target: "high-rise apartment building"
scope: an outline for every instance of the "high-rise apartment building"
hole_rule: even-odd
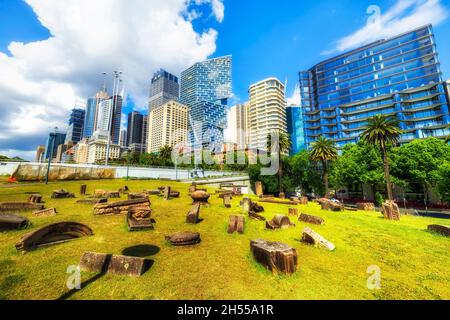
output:
[[[97,126],[99,113],[99,105],[102,101],[107,100],[110,98],[108,93],[106,90],[106,88],[104,88],[96,94],[95,99],[95,109],[93,127],[93,131],[91,135],[97,130]]]
[[[253,150],[267,150],[267,138],[268,134],[274,131],[279,131],[287,133],[286,110],[285,87],[277,78],[268,78],[250,86],[249,93],[249,109],[248,113],[249,139],[249,148]]]
[[[85,116],[85,110],[83,109],[74,108],[71,113],[69,120],[69,125],[67,130],[65,143],[68,144],[69,142],[73,142],[75,144],[79,142],[82,138],[83,136],[83,132]]]
[[[238,104],[229,108],[227,115],[227,134],[225,140],[225,142],[234,144],[237,148],[237,150],[246,150],[248,143],[248,135],[247,137],[248,129],[248,114],[249,104],[247,103],[245,104]]]
[[[378,114],[397,117],[401,122],[401,128],[405,132],[401,137],[401,143],[406,143],[414,139],[430,137],[445,137],[450,133],[447,127],[450,122],[448,103],[444,90],[445,84],[442,79],[432,26],[428,25],[392,38],[378,41],[322,62],[310,69],[299,73],[302,101],[305,111],[306,142],[308,146],[320,136],[334,140],[338,147],[357,142],[367,123],[368,118]]]
[[[306,149],[306,145],[305,136],[303,109],[301,106],[291,105],[286,108],[287,120],[287,128],[290,139],[292,144],[290,152],[291,155],[295,155],[302,151]]]
[[[179,93],[180,89],[178,77],[177,77],[162,69],[161,69],[154,74],[151,82],[149,98],[149,113],[155,108],[161,106],[166,103],[173,100],[178,102],[179,98]]]
[[[135,111],[128,113],[127,137],[127,145],[135,144],[138,143],[138,144],[142,143],[143,120],[144,116],[140,113]]]
[[[188,107],[176,101],[171,101],[161,106],[153,109],[149,116],[148,152],[153,153],[159,152],[160,148],[166,146],[170,146],[172,147],[180,143],[186,143],[188,139]]]
[[[55,132],[57,133],[53,132],[49,134],[45,147],[45,157],[46,161],[49,157],[52,159],[56,158],[57,154],[58,146],[64,144],[66,136],[66,134],[65,133]]]
[[[232,56],[225,56],[197,63],[181,73],[181,89],[180,102],[189,107],[189,138],[194,147],[208,146],[212,149],[220,151],[223,143],[223,132],[226,127],[226,108],[228,104],[228,99],[232,97]]]

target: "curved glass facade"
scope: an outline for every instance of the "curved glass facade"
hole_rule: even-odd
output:
[[[438,61],[434,37],[431,26],[426,26],[396,37],[376,42],[320,63],[309,70],[299,73],[302,101],[305,117],[306,142],[308,146],[321,135],[334,140],[340,148],[345,144],[359,141],[359,135],[367,124],[367,118],[377,114],[396,115],[401,121],[401,125],[405,132],[401,140],[405,142],[415,139],[429,136],[444,137],[447,131],[445,127],[449,122],[449,109]]]

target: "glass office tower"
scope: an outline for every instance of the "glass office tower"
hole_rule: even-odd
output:
[[[290,139],[292,143],[290,154],[295,155],[302,151],[306,149],[304,121],[303,111],[301,106],[288,106],[286,109],[288,134],[290,135]]]
[[[69,120],[69,126],[66,135],[65,143],[74,142],[72,143],[76,144],[81,140],[83,136],[83,132],[85,116],[85,111],[84,109],[80,109],[74,108],[71,113]]]
[[[223,131],[227,124],[227,117],[226,110],[228,103],[228,99],[232,97],[232,56],[224,56],[195,64],[181,73],[181,91],[180,102],[189,107],[189,140],[195,145],[211,146],[216,151],[222,147],[223,141]]]
[[[84,122],[83,137],[84,138],[88,138],[92,137],[94,130],[95,124],[95,120],[97,108],[97,99],[95,98],[90,98],[87,100],[86,109]]]
[[[179,81],[177,77],[162,69],[161,68],[158,72],[154,73],[152,80],[151,79],[149,106],[149,113],[154,109],[163,105],[168,102],[173,100],[178,101],[179,99]]]
[[[447,126],[450,122],[448,102],[446,97],[436,49],[432,26],[429,25],[389,39],[381,40],[322,62],[310,69],[299,74],[302,100],[305,116],[306,142],[308,146],[320,136],[334,140],[339,148],[349,143],[355,143],[367,124],[367,119],[377,114],[397,117],[401,122],[401,127],[405,132],[401,139],[402,144],[418,138],[435,137],[443,138],[450,133]]]

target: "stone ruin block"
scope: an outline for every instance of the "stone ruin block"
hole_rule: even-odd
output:
[[[289,208],[288,211],[289,216],[298,216],[298,209],[296,208]]]
[[[400,221],[400,211],[398,205],[394,202],[396,201],[391,201],[387,200],[382,206],[382,211],[384,218],[389,220]]]
[[[83,254],[80,260],[80,266],[81,270],[94,273],[110,274],[124,276],[130,276],[139,277],[147,271],[150,265],[150,261],[143,258],[125,256],[87,252]]]
[[[30,203],[38,204],[42,202],[42,195],[38,194],[33,194],[29,196],[28,201]]]
[[[129,200],[140,199],[147,199],[148,197],[149,196],[145,193],[130,193],[128,194],[128,198]]]
[[[130,189],[126,186],[123,187],[118,190],[119,194],[125,194],[129,193]]]
[[[321,204],[322,211],[323,210],[338,212],[344,210],[344,206],[340,203],[326,199],[326,201],[322,201]]]
[[[0,232],[4,231],[17,230],[21,230],[26,228],[30,225],[30,221],[27,218],[19,216],[13,215],[0,214]]]
[[[165,186],[164,189],[163,194],[164,200],[168,200],[170,199],[171,187],[169,186]]]
[[[110,191],[98,189],[96,190],[95,191],[93,197],[96,198],[120,198],[120,192],[116,191]]]
[[[323,225],[325,222],[323,218],[315,216],[302,213],[299,218],[299,222],[300,221],[317,225]]]
[[[24,212],[29,211],[40,210],[44,209],[44,205],[42,204],[38,204],[26,202],[3,202],[1,203],[0,204],[0,212]]]
[[[356,205],[358,210],[369,211],[375,211],[375,205],[374,203],[366,202],[364,203],[357,203]]]
[[[150,201],[147,197],[147,199],[138,199],[115,202],[115,203],[98,204],[94,206],[94,215],[114,215],[127,214],[130,207],[134,207],[139,206],[147,208],[151,207],[150,206]]]
[[[229,218],[229,223],[227,231],[230,235],[231,234],[235,232],[239,232],[237,233],[242,234],[244,233],[245,220],[244,216],[240,215],[231,215]]]
[[[16,250],[26,252],[45,246],[53,245],[65,242],[79,238],[93,235],[93,231],[86,225],[74,222],[62,222],[53,224],[43,227],[24,236],[20,241],[16,243]]]
[[[224,195],[223,202],[224,206],[227,208],[231,208],[231,196],[226,195],[225,197]]]
[[[263,189],[263,185],[261,181],[256,181],[255,184],[255,188],[256,194],[258,197],[262,197],[264,194]]]
[[[306,227],[303,231],[302,236],[302,242],[303,242],[320,247],[326,248],[327,249],[331,251],[335,250],[335,245],[330,242],[324,238],[319,234],[315,232],[311,229]]]
[[[437,233],[447,237],[450,237],[450,226],[438,225],[429,225],[428,228],[429,231]]]
[[[67,191],[68,190],[60,189],[62,190],[57,190],[53,191],[51,198],[54,199],[62,199],[75,198],[75,196],[74,194]]]
[[[150,208],[136,206],[134,207],[129,207],[126,220],[129,231],[135,231],[152,230],[154,229],[153,222],[151,218],[151,214],[152,212]]]
[[[194,245],[200,243],[201,239],[200,238],[200,234],[196,232],[179,232],[172,235],[166,236],[166,240],[174,246],[185,246]]]
[[[209,206],[209,202],[208,201],[211,195],[204,191],[201,191],[197,190],[190,195],[194,202],[193,201],[194,206],[196,204],[204,205],[205,206]]]
[[[266,228],[271,230],[282,229],[286,229],[290,227],[295,226],[290,220],[287,216],[281,215],[276,215],[271,221],[267,221],[266,224]]]
[[[186,223],[193,224],[197,224],[199,221],[199,213],[201,204],[197,203],[195,204],[194,204],[188,213],[186,219]]]
[[[259,239],[257,240],[252,240],[250,244],[252,254],[256,261],[275,274],[279,273],[288,274],[292,274],[296,272],[298,264],[298,257],[295,248],[283,243],[266,241]]]
[[[302,205],[308,205],[309,202],[308,197],[300,197],[299,199],[299,203]]]
[[[284,192],[280,192],[282,193],[279,193],[279,199],[281,200],[285,200],[286,198],[286,194]]]
[[[57,212],[55,208],[48,208],[50,209],[46,209],[35,211],[33,211],[33,215],[39,217],[50,217],[55,216]]]
[[[87,198],[85,199],[81,199],[76,202],[78,204],[85,204],[92,205],[99,204],[103,204],[108,202],[108,199],[106,198]]]

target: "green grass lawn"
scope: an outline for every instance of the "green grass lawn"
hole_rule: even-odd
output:
[[[131,233],[127,230],[124,216],[94,217],[91,205],[75,205],[76,199],[50,200],[52,190],[64,188],[78,195],[80,182],[64,182],[45,186],[39,184],[0,189],[0,201],[25,201],[28,196],[25,192],[37,192],[43,194],[46,207],[56,207],[58,215],[51,218],[37,218],[28,213],[24,214],[33,224],[29,230],[0,233],[0,299],[57,299],[66,293],[67,269],[69,265],[77,265],[82,254],[87,251],[116,254],[122,254],[125,249],[138,245],[153,245],[161,250],[147,258],[154,261],[152,267],[140,278],[107,275],[95,278],[95,274],[82,273],[82,281],[96,279],[72,295],[70,299],[321,299],[450,299],[450,239],[426,231],[428,224],[449,224],[448,220],[408,216],[404,216],[400,222],[387,221],[377,212],[323,212],[318,205],[299,206],[301,212],[321,216],[327,222],[321,227],[295,221],[296,227],[280,231],[265,231],[265,223],[246,218],[245,235],[228,235],[226,231],[229,214],[241,214],[238,197],[232,199],[232,209],[226,209],[219,198],[213,194],[210,200],[211,208],[201,208],[200,217],[204,220],[198,225],[185,225],[185,218],[192,202],[187,193],[188,185],[174,182],[169,183],[174,189],[182,192],[181,198],[167,201],[155,196],[151,197],[153,216],[156,221],[155,230]],[[22,254],[17,253],[14,244],[25,234],[42,226],[59,221],[75,221],[88,224],[96,235]],[[253,261],[250,251],[250,240],[258,238],[287,243],[297,249],[299,265],[298,271],[292,276],[275,276]],[[168,183],[157,181],[115,181],[88,181],[88,194],[97,189],[117,190],[126,184],[134,192],[155,188]],[[199,231],[203,242],[194,247],[173,247],[165,242],[164,236],[179,231]],[[301,230],[307,225],[335,244],[337,249],[333,252],[300,243]],[[375,265],[381,268],[381,290],[370,291],[367,287],[367,267]],[[264,216],[270,219],[276,214],[287,214],[288,206],[264,203],[265,211]]]

